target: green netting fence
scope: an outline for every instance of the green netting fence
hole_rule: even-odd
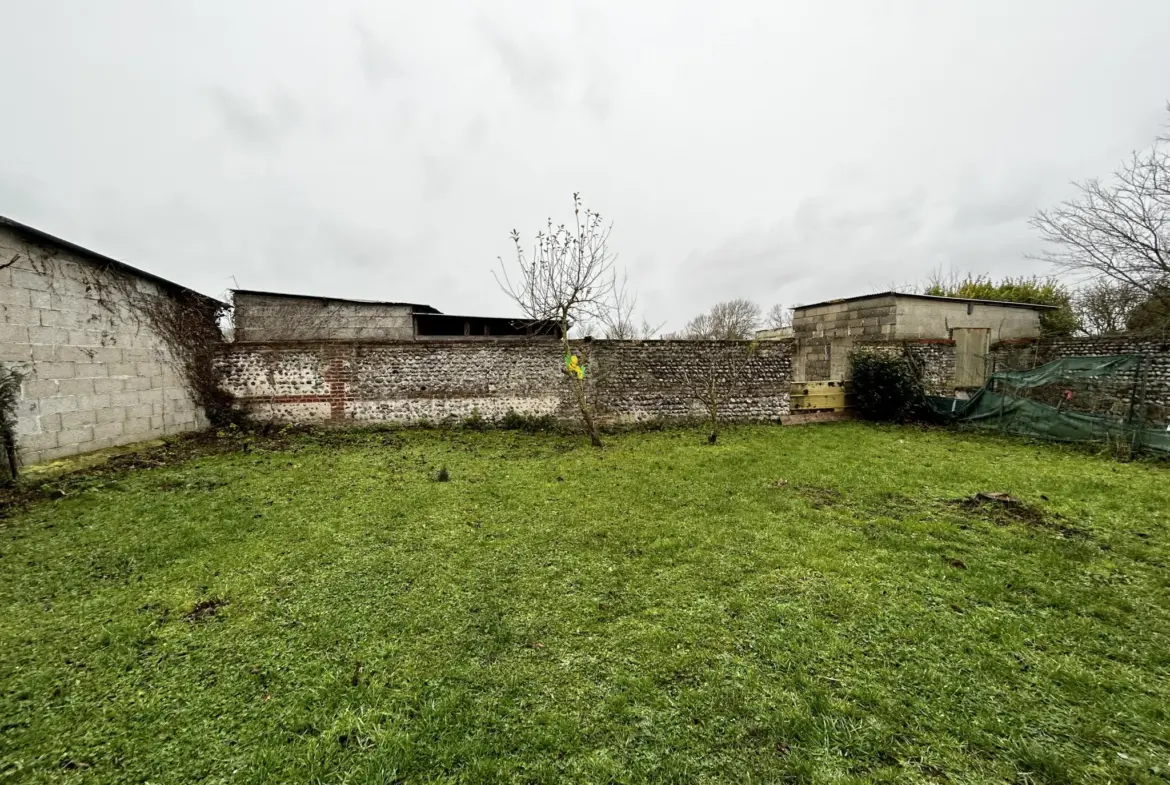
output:
[[[1063,442],[1093,443],[1128,447],[1134,451],[1170,454],[1170,428],[1164,407],[1149,404],[1146,400],[1146,376],[1142,356],[1066,357],[1032,369],[993,373],[986,384],[967,399],[930,396],[927,401],[932,412],[943,421],[990,429],[1009,434]]]

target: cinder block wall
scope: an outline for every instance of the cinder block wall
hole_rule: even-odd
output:
[[[235,344],[228,346],[221,362],[225,390],[236,397],[238,405],[257,419],[284,422],[351,422],[436,423],[478,415],[488,420],[499,420],[510,410],[529,416],[549,415],[570,422],[579,418],[569,382],[563,374],[560,345],[549,341],[478,340],[397,343]],[[577,345],[577,351],[585,358],[589,383],[603,423],[616,423],[704,416],[700,405],[686,392],[685,374],[730,367],[744,346],[720,342],[686,341],[596,341]],[[746,382],[720,404],[727,420],[769,421],[788,413],[790,373],[788,341],[762,343],[744,374]]]
[[[929,299],[892,295],[882,295],[851,301],[794,309],[793,332],[800,345],[793,358],[793,378],[802,381],[812,381],[849,378],[848,357],[855,343],[879,344],[886,341],[902,341],[908,346],[915,342],[950,341],[953,329],[974,327],[989,329],[991,341],[1040,336],[1039,312],[1028,308]],[[947,359],[943,350],[926,350],[927,342],[916,348],[932,366],[932,372],[938,391],[953,385],[954,365],[953,350]],[[946,378],[943,366],[949,361],[951,375]]]
[[[25,372],[18,411],[17,440],[19,458],[25,465],[203,427],[206,421],[179,374],[170,366],[168,345],[121,300],[117,287],[107,286],[109,273],[67,251],[39,248],[6,227],[0,227],[0,264],[14,263],[0,270],[0,362]],[[166,297],[155,284],[144,279],[129,279],[139,293]]]
[[[793,317],[793,336],[798,342],[798,348],[793,358],[793,377],[800,381],[816,381],[848,378],[848,355],[854,341],[863,339],[873,341],[891,338],[894,333],[897,309],[895,297],[888,295],[849,302],[830,303],[814,307],[795,309]]]
[[[235,340],[245,342],[344,340],[349,341],[409,341],[415,338],[411,306],[376,303],[355,303],[336,300],[236,292],[233,296]]]

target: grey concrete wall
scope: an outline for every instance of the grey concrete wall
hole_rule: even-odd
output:
[[[235,340],[243,342],[316,341],[326,340],[361,341],[413,340],[414,334],[411,306],[374,303],[359,303],[319,298],[276,296],[238,292],[234,296],[234,316]]]
[[[0,227],[0,264],[17,260],[0,271],[0,363],[26,373],[17,414],[17,444],[20,459],[25,465],[198,428],[206,424],[203,412],[196,406],[183,379],[171,365],[167,343],[131,312],[116,286],[110,286],[111,274],[68,252],[36,247],[9,229]],[[165,296],[152,281],[125,278],[140,296]]]
[[[907,297],[897,297],[895,326],[891,337],[898,339],[948,339],[953,337],[951,331],[957,328],[989,328],[991,341],[1038,337],[1040,333],[1040,311],[1021,307],[990,305],[978,303],[954,302]]]
[[[331,421],[341,423],[385,422],[404,423],[435,423],[466,418],[475,413],[487,420],[499,420],[510,410],[529,416],[549,415],[573,423],[579,419],[570,381],[565,378],[560,345],[545,341],[475,340],[375,344],[237,344],[227,347],[222,361],[225,389],[237,397],[238,405],[257,419],[284,422]],[[743,344],[699,341],[596,341],[578,344],[577,351],[586,357],[587,377],[602,423],[702,417],[701,405],[686,392],[685,372],[729,368],[743,350]],[[728,420],[769,421],[787,413],[790,382],[789,343],[771,342],[760,346],[744,375],[745,381],[720,404]]]

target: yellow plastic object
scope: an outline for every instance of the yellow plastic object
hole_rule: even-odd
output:
[[[572,355],[565,358],[566,364],[566,372],[576,375],[579,379],[583,379],[585,376],[585,368],[579,364],[579,359],[577,355]]]

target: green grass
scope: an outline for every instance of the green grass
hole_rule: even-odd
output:
[[[300,439],[287,452],[256,450],[197,458],[186,464],[99,477],[64,499],[36,503],[0,524],[0,782],[1165,782],[1170,775],[1170,475],[1165,466],[1116,463],[1071,451],[946,432],[844,424],[798,428],[756,427],[729,430],[713,448],[694,430],[612,436],[601,452],[567,436],[425,431],[362,434],[334,443]],[[1007,491],[1043,511],[1049,525],[987,517],[947,502],[979,491]],[[433,480],[446,465],[450,482]]]

